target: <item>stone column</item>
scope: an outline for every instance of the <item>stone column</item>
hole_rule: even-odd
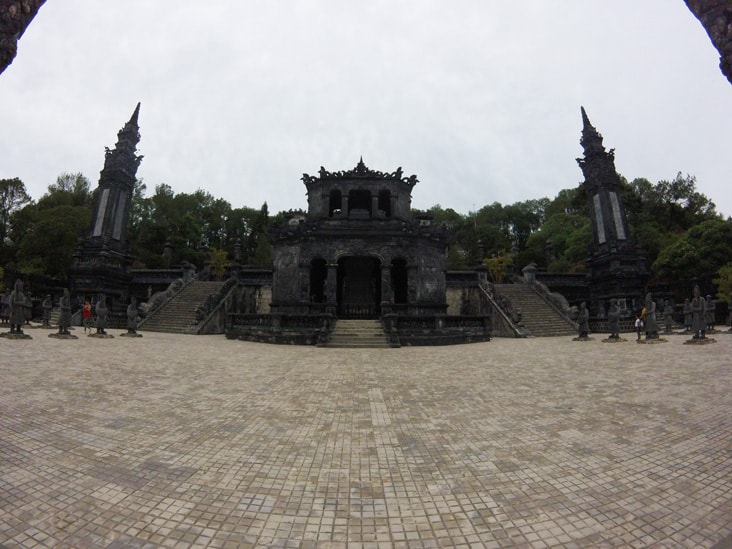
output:
[[[343,194],[341,202],[342,202],[342,214],[345,218],[349,216],[349,198],[347,194]]]
[[[391,277],[391,266],[384,262],[381,266],[381,314],[383,315],[391,313],[392,298]]]
[[[373,194],[371,198],[371,217],[375,219],[378,215],[378,195],[374,194]]]
[[[310,287],[310,272],[309,265],[300,263],[299,268],[300,301],[301,304],[302,312],[308,312],[310,297],[309,293]]]
[[[337,263],[329,263],[327,266],[327,277],[325,283],[325,291],[326,313],[332,314],[336,314],[337,308],[337,275],[338,267]]]
[[[409,314],[418,314],[417,307],[417,284],[418,266],[415,264],[407,264],[407,299]]]
[[[391,217],[396,217],[398,214],[398,198],[396,195],[392,194],[390,197],[391,207]]]

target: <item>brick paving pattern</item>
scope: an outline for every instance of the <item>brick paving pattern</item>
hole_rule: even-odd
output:
[[[185,336],[145,332],[143,338],[88,339],[77,327],[78,341],[55,340],[39,329],[29,331],[33,341],[0,340],[0,546],[5,548],[250,547],[566,547],[730,547],[732,541],[732,335],[718,334],[715,345],[683,346],[684,336],[669,336],[666,344],[637,345],[630,334],[628,343],[574,342],[570,338],[498,339],[488,343],[449,347],[386,349],[322,349],[228,341],[222,336]]]

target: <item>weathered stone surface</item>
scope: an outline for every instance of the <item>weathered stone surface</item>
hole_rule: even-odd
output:
[[[132,279],[130,269],[133,259],[127,252],[127,229],[137,170],[142,159],[136,148],[140,138],[138,120],[140,108],[139,102],[130,119],[118,133],[118,138],[114,149],[106,148],[104,167],[100,174],[91,226],[88,234],[74,255],[70,271],[71,289],[73,296],[86,298],[104,293],[109,299],[110,315],[126,315],[127,299]]]
[[[287,226],[271,231],[274,260],[272,296],[272,313],[319,313],[324,311],[343,317],[377,317],[394,309],[411,314],[445,314],[446,307],[445,254],[448,236],[445,230],[434,225],[431,219],[414,217],[411,211],[411,190],[417,182],[416,176],[404,177],[400,168],[391,173],[370,170],[361,160],[353,170],[330,172],[321,167],[318,176],[304,175],[302,179],[308,190],[308,212],[305,217],[291,220]]]
[[[0,74],[12,63],[17,53],[17,43],[45,0],[0,0]]]
[[[589,306],[591,317],[604,317],[612,299],[626,306],[621,308],[636,308],[640,306],[642,289],[648,277],[644,256],[636,247],[631,234],[622,198],[622,183],[614,165],[614,149],[605,150],[602,136],[590,122],[584,108],[581,108],[583,123],[581,142],[584,152],[583,157],[577,159],[585,179],[580,188],[587,197],[593,233],[593,241],[588,261],[589,271],[588,281],[591,297]]]
[[[713,44],[720,54],[720,70],[732,84],[732,3],[728,0],[685,0],[686,5],[699,20],[707,32]]]

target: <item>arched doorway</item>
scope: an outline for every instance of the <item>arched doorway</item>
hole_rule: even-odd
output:
[[[340,318],[378,318],[380,314],[381,276],[380,261],[372,257],[345,257],[338,260],[337,297],[337,313]]]

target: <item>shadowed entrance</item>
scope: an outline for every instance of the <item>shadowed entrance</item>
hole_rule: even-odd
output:
[[[339,318],[363,319],[378,318],[380,314],[381,278],[380,261],[372,257],[345,257],[338,260],[337,299],[338,306],[337,313]]]

